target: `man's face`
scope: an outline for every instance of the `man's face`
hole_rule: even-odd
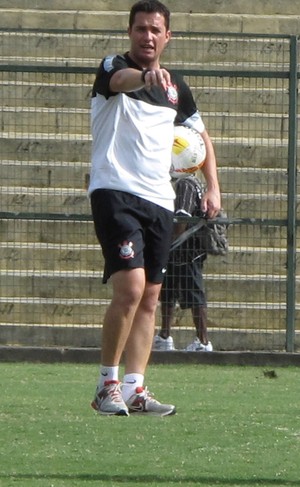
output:
[[[135,17],[134,22],[131,29],[128,29],[128,33],[131,41],[130,56],[137,64],[144,68],[148,67],[157,68],[159,65],[159,58],[170,38],[170,31],[166,30],[164,16],[158,13],[152,13],[138,12]]]

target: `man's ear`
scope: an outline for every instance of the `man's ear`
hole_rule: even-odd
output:
[[[165,44],[166,45],[168,44],[171,38],[171,31],[167,31],[166,33],[166,37]]]

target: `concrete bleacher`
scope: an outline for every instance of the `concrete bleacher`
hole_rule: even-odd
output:
[[[3,134],[1,138],[2,156],[0,167],[1,189],[1,211],[44,214],[89,215],[90,210],[86,192],[89,168],[90,141],[89,126],[89,99],[93,75],[88,73],[71,81],[58,73],[40,72],[13,74],[8,71],[2,73],[1,86],[3,102],[1,120]],[[102,260],[91,221],[53,220],[45,219],[1,220],[0,254],[1,270],[0,322],[6,331],[3,341],[30,341],[34,344],[75,344],[71,328],[87,326],[79,335],[85,346],[96,346],[95,334],[86,332],[88,326],[99,326],[110,295],[110,288],[101,284]],[[260,83],[252,86],[232,85],[229,78],[220,87],[207,85],[207,79],[196,81],[191,76],[190,83],[208,126],[221,162],[219,170],[223,196],[223,204],[228,214],[238,218],[285,218],[287,208],[286,187],[286,162],[288,115],[288,92],[270,81],[266,91]],[[255,228],[255,238],[248,226],[230,229],[230,253],[224,258],[209,258],[206,278],[210,301],[210,323],[215,349],[231,349],[234,341],[232,330],[240,330],[243,321],[251,331],[251,340],[238,335],[240,348],[260,348],[259,327],[264,322],[273,323],[279,334],[278,348],[283,346],[282,324],[285,318],[285,308],[273,299],[285,294],[286,234],[279,228]],[[126,29],[131,1],[123,0],[50,1],[34,0],[0,0],[0,28],[15,29],[3,35],[1,65],[97,66],[99,55],[112,49],[122,50],[124,39],[108,35],[99,44],[99,36],[90,32],[77,43],[77,33],[82,29]],[[165,1],[172,11],[172,30],[187,32],[207,32],[291,34],[299,32],[300,17],[295,2],[287,1],[260,2],[238,1],[171,1]],[[191,40],[188,45],[179,37],[174,39],[175,49],[166,50],[165,62],[174,67],[181,65],[177,54],[184,54],[184,61],[189,68],[197,68],[202,63],[212,68],[220,66],[224,58],[219,49],[211,50],[207,59],[199,58]],[[257,64],[256,53],[243,56],[245,40],[240,39],[226,54],[226,62],[251,69]],[[279,52],[269,46],[266,58],[261,57],[264,68],[278,64]],[[258,137],[266,122],[268,126],[268,141]],[[270,259],[273,265],[270,276],[262,270]],[[183,317],[179,312],[178,317],[178,344]],[[35,324],[46,330],[38,336],[33,331]],[[289,62],[288,53],[281,53],[282,66]],[[25,325],[16,339],[15,324]],[[62,337],[51,325],[66,328]],[[286,112],[276,111],[278,97]],[[67,33],[58,35],[51,29],[69,29]],[[16,29],[39,29],[36,33],[28,31],[21,33]],[[204,37],[204,43],[210,44],[209,36]],[[263,52],[264,41],[257,42]],[[191,326],[187,336],[194,336]],[[183,323],[191,325],[185,315]],[[247,127],[241,130],[246,119]],[[257,174],[257,160],[260,166]]]
[[[172,30],[188,32],[198,31],[207,32],[238,32],[285,34],[299,34],[300,18],[298,4],[289,0],[255,1],[241,0],[209,1],[187,0],[183,2],[179,0],[169,0],[165,2],[172,12]],[[0,27],[26,28],[99,29],[126,29],[128,24],[128,12],[133,2],[126,0],[75,0],[51,0],[51,3],[43,0],[0,0]]]

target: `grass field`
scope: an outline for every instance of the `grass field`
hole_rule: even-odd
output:
[[[142,486],[194,486],[243,486],[300,486],[300,415],[299,368],[289,367],[267,371],[257,367],[182,365],[155,365],[148,367],[147,384],[159,399],[175,403],[178,410],[177,415],[165,418],[134,416],[127,417],[101,417],[90,408],[98,373],[97,365],[1,363],[0,459],[0,487],[13,487]]]

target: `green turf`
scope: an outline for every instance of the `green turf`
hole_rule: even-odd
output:
[[[44,364],[2,364],[0,365],[1,381],[0,442],[0,486],[10,487],[15,486],[25,487],[130,486],[207,486],[300,486],[300,417],[299,368],[277,368],[274,374],[266,374],[262,368],[229,366],[171,365],[149,366],[147,373],[147,384],[160,400],[174,402],[179,412],[175,416],[164,418],[134,416],[126,417],[100,417],[89,407],[98,375],[98,365]]]

